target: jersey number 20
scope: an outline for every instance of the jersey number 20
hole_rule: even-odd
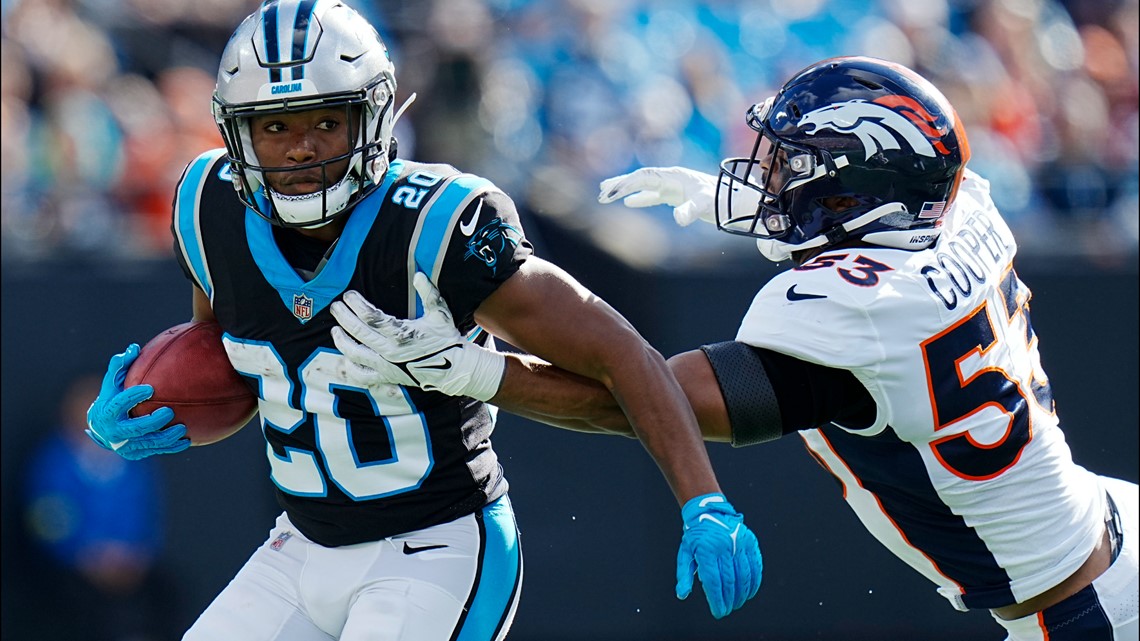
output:
[[[299,368],[299,380],[294,381],[276,352],[268,343],[237,341],[226,335],[224,342],[236,371],[259,380],[260,413],[264,429],[290,433],[302,426],[309,417],[313,421],[316,445],[324,462],[323,467],[314,452],[303,449],[286,448],[284,455],[278,455],[267,442],[272,481],[283,491],[297,496],[327,496],[327,481],[334,483],[346,496],[356,500],[367,500],[400,493],[419,487],[432,468],[432,453],[426,423],[400,387],[394,386],[382,390],[356,387],[344,380],[344,357],[337,351],[320,348]],[[334,389],[362,392],[370,401],[377,415],[382,417],[391,447],[390,459],[362,462],[353,445],[351,422],[340,415]],[[293,408],[294,386],[300,384],[301,408]]]

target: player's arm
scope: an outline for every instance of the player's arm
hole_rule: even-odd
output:
[[[633,438],[637,436],[621,406],[608,388],[599,381],[567,371],[529,354],[506,353],[504,372],[500,388],[489,402],[508,412],[559,428],[587,433],[618,435]]]
[[[193,288],[192,308],[194,321],[212,321],[216,320],[213,310],[208,297],[196,284]]]
[[[533,257],[476,309],[475,320],[492,334],[567,371],[603,383],[627,415],[634,430],[661,467],[681,504],[696,496],[720,491],[691,408],[662,356],[650,346],[619,313],[556,266]]]
[[[502,384],[489,402],[508,412],[559,428],[587,433],[637,437],[621,406],[607,387],[598,381],[566,371],[530,354],[506,353]],[[667,362],[693,409],[705,441],[731,442],[731,432],[724,400],[708,360],[700,350],[673,355]]]
[[[732,340],[673,355],[667,362],[696,415],[704,440],[744,446],[773,440],[781,436],[835,422],[856,430],[874,423],[876,407],[868,392],[849,371],[813,364],[788,355]],[[607,390],[599,384],[569,373],[535,358],[509,354],[503,383],[491,402],[506,410],[555,426],[587,432],[633,435],[617,403],[605,400]],[[562,415],[556,420],[550,420],[559,407]]]
[[[520,347],[539,353],[555,366],[528,367],[525,358],[510,358],[462,339],[441,296],[422,272],[414,277],[415,287],[424,304],[424,315],[414,319],[397,319],[372,306],[356,292],[346,292],[343,301],[334,301],[330,308],[339,325],[331,330],[338,349],[348,358],[349,374],[364,384],[397,383],[485,400],[493,397],[507,409],[539,417],[543,414],[594,412],[616,402],[661,468],[682,505],[683,534],[677,560],[677,596],[684,599],[692,590],[694,573],[699,575],[712,612],[717,619],[742,606],[758,589],[763,565],[755,536],[743,523],[743,518],[718,490],[694,415],[664,359],[618,313],[556,267],[532,257],[473,312],[476,322]],[[535,392],[543,388],[568,401],[559,408]],[[601,389],[606,390],[614,401],[604,400]]]
[[[340,325],[331,330],[335,345],[351,361],[350,373],[361,384],[397,383],[490,401],[511,412],[566,426],[559,418],[571,418],[593,426],[621,423],[616,413],[619,409],[661,468],[681,504],[696,496],[720,492],[693,412],[663,357],[615,310],[558,267],[532,256],[473,309],[469,318],[491,333],[542,359],[545,363],[483,350],[459,338],[451,311],[439,292],[422,272],[412,280],[423,305],[423,315],[415,319],[397,319],[377,309],[355,291],[346,292],[343,301],[334,301],[329,308]]]
[[[88,410],[88,434],[98,444],[128,459],[138,459],[154,455],[182,452],[191,445],[182,424],[168,425],[173,418],[173,411],[167,407],[162,407],[147,415],[134,417],[129,414],[137,405],[153,396],[153,388],[149,385],[140,385],[124,388],[126,373],[141,351],[137,342],[110,359],[99,395]],[[184,234],[197,234],[197,225],[190,224],[192,215],[199,210],[200,203],[181,200],[185,192],[181,188],[192,167],[200,167],[202,171],[194,173],[198,180],[208,180],[217,173],[205,170],[220,162],[220,151],[202,153],[185,168],[175,191],[176,198],[172,213],[171,229],[174,242],[174,253],[183,271],[193,283],[192,310],[194,321],[214,320],[214,315],[209,300],[201,285],[205,272],[192,269],[188,263]],[[192,193],[201,194],[202,190],[196,189]]]

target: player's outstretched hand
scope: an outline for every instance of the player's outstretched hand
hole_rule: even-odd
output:
[[[625,206],[637,208],[666,204],[673,207],[674,219],[680,226],[687,226],[697,220],[716,224],[715,202],[717,195],[717,177],[682,167],[648,167],[638,169],[631,173],[606,179],[600,184],[599,203],[607,204],[623,198]]]
[[[454,396],[466,396],[486,402],[498,392],[505,368],[504,355],[466,341],[455,326],[451,313],[442,297],[426,275],[420,272],[415,275],[413,283],[423,303],[424,315],[416,319],[400,319],[387,314],[374,306],[356,291],[345,292],[343,301],[334,301],[329,310],[340,325],[331,329],[333,342],[349,361],[348,374],[355,383],[367,386],[386,384],[413,386]]]
[[[133,418],[128,415],[130,410],[153,395],[153,388],[149,385],[137,385],[124,389],[124,384],[127,371],[140,352],[139,344],[131,344],[123,353],[117,354],[111,358],[98,396],[90,407],[87,414],[88,428],[86,432],[97,444],[132,461],[158,454],[171,454],[181,452],[191,446],[190,440],[185,438],[186,428],[181,424],[165,427],[174,418],[174,411],[167,407],[162,407],[149,414]]]
[[[694,573],[700,578],[713,617],[720,619],[739,608],[757,593],[761,582],[763,564],[757,538],[743,522],[743,516],[735,510],[722,494],[707,494],[690,499],[682,508],[684,531],[678,555],[676,595],[680,599],[686,599],[692,590]]]

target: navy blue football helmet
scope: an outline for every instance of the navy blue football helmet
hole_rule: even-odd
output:
[[[901,65],[867,57],[844,57],[825,60],[798,72],[775,96],[750,108],[746,121],[758,134],[750,157],[723,160],[717,190],[731,190],[717,196],[717,225],[722,231],[756,237],[761,252],[774,262],[789,258],[793,252],[828,247],[855,236],[873,244],[912,249],[927,247],[936,239],[942,218],[956,195],[970,151],[963,126],[946,98],[927,80]]]

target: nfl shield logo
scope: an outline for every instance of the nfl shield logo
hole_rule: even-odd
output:
[[[292,537],[292,531],[287,531],[280,534],[271,542],[270,547],[275,551],[280,551],[283,547],[286,541]]]
[[[293,299],[293,315],[303,322],[311,319],[313,310],[313,299],[303,294],[294,294]]]

